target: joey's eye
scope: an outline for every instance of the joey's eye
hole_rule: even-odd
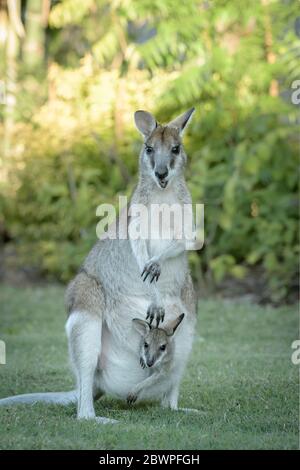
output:
[[[180,148],[180,146],[178,145],[174,146],[172,148],[172,153],[176,155],[179,154]]]
[[[153,153],[153,147],[149,146],[146,146],[146,153],[149,155]]]
[[[166,345],[162,345],[161,347],[160,345],[160,350],[163,351],[166,349]]]
[[[144,347],[147,348],[149,347],[147,346],[149,346],[147,342],[144,342]]]

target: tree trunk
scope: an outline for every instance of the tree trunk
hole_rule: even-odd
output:
[[[45,13],[43,0],[27,0],[27,3],[25,15],[25,23],[26,35],[23,50],[23,61],[28,71],[37,71],[43,68],[45,53]]]
[[[17,64],[20,44],[19,37],[23,36],[24,32],[20,17],[20,0],[8,0],[8,14],[6,13],[7,36],[6,37],[5,84],[5,106],[4,127],[3,152],[4,160],[9,157],[11,150],[11,142],[14,123],[14,114],[16,99],[17,75]],[[3,171],[5,168],[5,162],[3,162]]]

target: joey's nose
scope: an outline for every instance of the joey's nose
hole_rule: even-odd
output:
[[[147,366],[149,367],[153,366],[154,362],[154,359],[150,359],[152,360],[147,360]]]
[[[165,167],[158,167],[155,172],[155,176],[160,180],[164,180],[168,175],[168,169]]]

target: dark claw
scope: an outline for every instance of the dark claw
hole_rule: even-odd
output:
[[[141,275],[144,283],[150,274],[150,283],[153,283],[153,281],[157,281],[160,275],[160,265],[156,262],[152,261],[154,262],[148,262],[145,266]]]
[[[140,364],[143,369],[145,368],[145,363],[143,359],[141,357],[140,360]]]
[[[158,327],[159,324],[164,321],[165,313],[164,308],[162,307],[158,307],[157,305],[153,304],[151,304],[148,308],[146,316],[146,320],[147,320],[150,326],[151,326],[153,321],[155,320],[156,327]]]
[[[127,397],[127,403],[130,405],[134,403],[137,399],[137,397],[138,396],[134,395],[129,394]]]

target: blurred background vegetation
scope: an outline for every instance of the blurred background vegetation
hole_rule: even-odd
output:
[[[298,253],[298,160],[297,107],[290,102],[291,84],[300,74],[299,48],[300,24],[298,0],[84,0],[0,0],[0,225],[2,276],[14,265],[40,276],[65,282],[73,275],[96,239],[96,207],[103,202],[117,203],[119,194],[130,194],[136,182],[140,139],[133,125],[133,112],[137,109],[148,109],[163,123],[193,105],[197,109],[186,139],[188,156],[187,179],[194,201],[205,203],[206,244],[202,251],[191,255],[193,274],[200,295],[211,293],[220,286],[231,293],[232,285],[255,290],[258,300],[276,303],[293,300],[297,283]]]

